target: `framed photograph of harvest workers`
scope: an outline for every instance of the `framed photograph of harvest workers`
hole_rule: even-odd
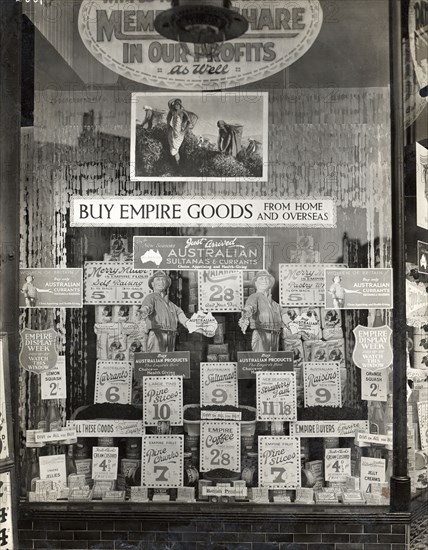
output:
[[[267,133],[268,93],[248,92],[244,95],[231,92],[182,92],[174,93],[132,93],[130,171],[131,181],[239,181],[249,179],[253,180],[267,181],[268,151]]]

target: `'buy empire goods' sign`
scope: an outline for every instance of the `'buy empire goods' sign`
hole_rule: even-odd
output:
[[[240,86],[265,78],[282,70],[304,55],[314,42],[321,29],[323,15],[319,0],[296,0],[292,2],[281,0],[275,2],[236,0],[232,8],[242,14],[249,22],[249,30],[242,36],[214,47],[207,53],[206,46],[174,42],[159,35],[154,28],[154,22],[157,14],[172,7],[170,0],[143,0],[122,2],[118,0],[107,2],[83,0],[80,8],[78,26],[82,41],[95,58],[112,70],[129,79],[154,86],[179,89],[216,89]]]

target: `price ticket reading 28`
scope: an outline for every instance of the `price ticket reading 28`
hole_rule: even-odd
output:
[[[240,312],[243,307],[243,275],[242,271],[213,270],[215,271],[198,271],[198,278],[199,304],[199,309],[203,311],[220,312]]]

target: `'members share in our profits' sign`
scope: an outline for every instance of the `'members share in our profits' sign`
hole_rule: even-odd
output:
[[[170,0],[131,0],[124,2],[117,0],[83,0],[80,8],[78,26],[82,41],[95,58],[112,70],[129,79],[159,87],[191,90],[196,89],[221,89],[238,86],[263,79],[282,70],[303,56],[312,45],[320,32],[323,19],[322,9],[318,0],[277,1],[255,0],[251,2],[240,0],[234,2],[233,9],[242,14],[249,22],[249,28],[246,34],[207,50],[204,46],[172,41],[161,36],[154,30],[154,22],[157,14],[172,7]]]

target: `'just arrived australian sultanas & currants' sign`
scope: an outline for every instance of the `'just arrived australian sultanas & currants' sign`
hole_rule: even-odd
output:
[[[261,0],[236,0],[232,8],[240,13],[249,21],[249,29],[243,36],[221,44],[207,52],[205,45],[175,42],[158,35],[153,26],[157,14],[171,7],[170,0],[131,0],[124,2],[117,0],[83,0],[80,8],[78,26],[82,41],[94,57],[110,69],[131,80],[164,88],[208,90],[240,86],[263,79],[280,71],[289,66],[305,54],[317,38],[322,25],[323,13],[318,0],[271,1]]]

